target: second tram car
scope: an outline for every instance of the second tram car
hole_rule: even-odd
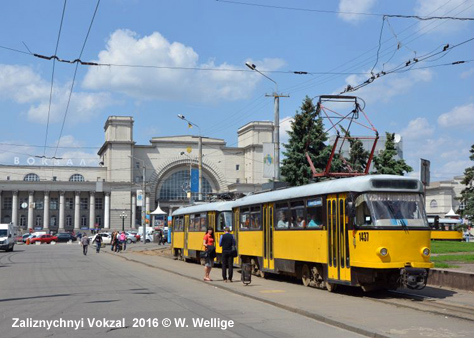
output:
[[[456,219],[443,218],[435,217],[428,217],[428,222],[430,226],[431,230],[431,240],[440,240],[463,241],[463,234],[462,229],[457,228],[462,224],[462,220]]]
[[[232,231],[232,206],[233,202],[216,202],[184,207],[173,212],[173,221],[172,244],[173,253],[178,259],[200,261],[200,252],[204,250],[203,243],[203,239],[208,227],[213,227],[215,236],[216,243],[219,243],[220,236],[224,234],[224,228],[228,225]],[[217,244],[216,249],[217,259],[220,260],[222,250]]]

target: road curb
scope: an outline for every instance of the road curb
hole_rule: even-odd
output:
[[[199,278],[194,277],[181,273],[165,268],[147,263],[131,258],[120,255],[109,253],[128,261],[141,264],[148,267],[157,269],[189,279],[200,282],[207,285],[225,290],[241,296],[256,300],[276,307],[282,309],[298,314],[329,325],[336,327],[368,337],[379,338],[388,338],[390,337],[376,332],[370,331],[367,329],[348,324],[320,315],[279,303],[263,298],[256,296],[252,296],[242,291],[239,291],[222,285],[206,282]]]
[[[467,272],[461,272],[450,270],[434,269],[430,269],[428,280],[428,285],[433,286],[445,288],[452,288],[470,291],[474,291],[474,274]]]

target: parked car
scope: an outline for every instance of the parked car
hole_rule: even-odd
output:
[[[70,241],[70,240],[74,242],[77,238],[70,233],[60,233],[56,235],[57,237],[57,242],[66,242]]]
[[[23,237],[23,242],[26,243],[26,240],[29,239],[30,239],[31,242],[31,239],[38,237],[37,236],[32,234],[26,233],[28,234],[24,234]]]
[[[89,237],[90,240],[92,245],[95,245],[95,239],[98,235],[102,237],[102,243],[105,245],[110,245],[111,243],[111,234],[109,233],[100,233]]]
[[[52,242],[57,242],[57,238],[58,237],[46,234],[38,237],[32,238],[30,240],[30,244],[33,244],[37,242],[41,242],[43,244],[49,244]]]
[[[125,233],[127,237],[127,244],[131,244],[132,242],[135,243],[137,242],[137,238],[136,235],[133,234],[129,232],[125,232]]]
[[[129,232],[129,233],[135,236],[138,242],[139,241],[140,241],[141,236],[140,235],[140,234],[135,231],[133,231]]]

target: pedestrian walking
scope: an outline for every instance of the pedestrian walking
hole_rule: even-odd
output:
[[[101,235],[99,234],[101,233],[97,233],[96,238],[95,236],[96,249],[96,253],[99,253],[100,251],[100,250],[102,243],[103,240]]]
[[[163,238],[163,234],[161,229],[158,229],[158,236],[157,234],[158,240],[158,244],[161,245],[162,243]]]
[[[214,231],[212,227],[209,227],[203,239],[203,245],[205,249],[205,265],[204,270],[205,272],[204,281],[213,281],[210,277],[210,273],[213,266],[215,255],[215,250],[214,241],[215,243],[214,235]]]
[[[123,250],[124,252],[126,249],[126,244],[127,238],[125,234],[126,233],[122,231],[122,234],[121,232],[120,237],[119,244]]]
[[[232,282],[233,274],[233,263],[235,248],[236,244],[234,236],[230,232],[230,228],[226,225],[224,235],[221,236],[219,243],[220,247],[222,247],[222,275],[224,282]],[[226,274],[228,269],[228,275]]]
[[[83,250],[83,254],[86,255],[87,255],[88,245],[89,247],[90,242],[89,238],[85,235],[83,235],[82,239],[81,237],[81,242]]]
[[[117,231],[115,231],[112,233],[111,240],[111,251],[116,251],[117,241],[118,241],[117,236]]]

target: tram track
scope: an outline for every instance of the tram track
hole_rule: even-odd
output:
[[[6,266],[15,263],[10,259],[17,254],[19,253],[14,251],[12,252],[5,252],[5,254],[0,256],[0,267]]]
[[[402,291],[387,291],[382,294],[376,294],[363,296],[363,298],[382,303],[392,305],[399,307],[403,307],[439,315],[470,321],[470,322],[474,321],[474,306],[444,301],[435,298],[417,294],[406,293]]]

